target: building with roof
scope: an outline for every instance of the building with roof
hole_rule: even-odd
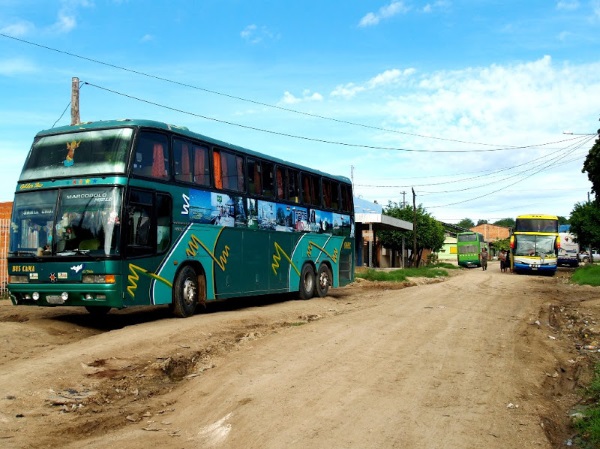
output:
[[[356,197],[354,199],[356,250],[356,266],[381,267],[398,266],[402,266],[404,258],[381,246],[377,240],[377,232],[383,230],[405,230],[412,231],[413,227],[412,223],[383,214],[383,207],[377,203],[373,203]],[[401,252],[406,256],[406,250]]]

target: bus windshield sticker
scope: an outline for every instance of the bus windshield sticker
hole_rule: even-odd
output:
[[[71,142],[67,142],[66,146],[68,151],[67,154],[64,164],[65,167],[69,167],[73,165],[74,163],[74,154],[76,149],[80,146],[81,142],[81,141],[77,142],[74,140]]]

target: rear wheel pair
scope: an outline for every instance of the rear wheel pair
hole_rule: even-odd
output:
[[[308,263],[303,266],[300,278],[300,287],[299,291],[301,299],[309,299],[315,296],[315,292],[319,297],[326,297],[329,288],[332,284],[332,272],[326,264],[321,264],[315,276],[314,267]]]

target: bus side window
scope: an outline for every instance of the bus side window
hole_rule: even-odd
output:
[[[194,145],[192,146],[193,156],[193,181],[195,184],[207,186],[210,185],[210,180],[208,170],[208,149],[205,147]]]
[[[191,149],[189,144],[175,139],[173,146],[173,155],[175,170],[175,177],[176,181],[191,182],[192,178],[191,163],[192,165]]]
[[[298,173],[296,170],[288,169],[287,172],[287,196],[288,200],[295,203],[299,203],[300,195]]]
[[[276,187],[277,185],[276,194],[276,198],[279,199],[284,199],[285,195],[284,182],[283,168],[277,166],[276,171]]]
[[[352,200],[350,186],[346,185],[341,185],[341,196],[342,202],[341,207],[342,211],[346,212],[350,212],[352,208]]]
[[[219,150],[215,149],[213,152],[213,173],[215,186],[218,190],[223,188],[223,179],[221,163],[221,156]]]
[[[138,175],[162,179],[169,179],[169,173],[168,141],[166,136],[162,134],[150,132],[142,132],[139,136],[135,152],[133,167],[133,173]]]
[[[154,196],[151,192],[132,189],[128,197],[127,214],[127,235],[128,255],[132,256],[149,254],[154,252],[155,246],[152,238],[156,239],[152,223]]]
[[[252,195],[256,195],[261,191],[260,182],[260,163],[253,159],[248,158],[247,163],[247,172],[246,176],[248,181],[248,193]]]
[[[262,193],[264,196],[272,198],[274,194],[274,186],[273,171],[274,167],[272,163],[262,162],[262,183],[263,189]]]
[[[332,185],[331,181],[324,179],[322,179],[322,189],[323,195],[322,202],[323,206],[327,208],[331,208],[332,206]]]
[[[331,185],[331,205],[330,207],[335,210],[339,210],[339,187],[340,187],[338,182],[332,182]]]
[[[241,156],[221,150],[215,150],[213,154],[213,159],[215,174],[215,187],[237,191],[244,191],[243,160]]]
[[[303,200],[304,204],[318,206],[322,205],[321,204],[319,186],[319,178],[316,176],[303,173],[301,174],[303,191],[302,192]]]
[[[161,253],[165,251],[169,248],[171,239],[171,197],[164,194],[158,194],[156,200],[157,228],[157,252]]]

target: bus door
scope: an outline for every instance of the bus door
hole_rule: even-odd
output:
[[[172,202],[170,196],[152,191],[131,188],[129,191],[124,209],[124,229],[125,263],[123,269],[123,281],[125,286],[124,299],[124,305],[169,304],[172,299],[170,295],[160,295],[166,297],[153,297],[153,283],[160,282],[169,285],[172,280],[162,279],[156,275],[161,264],[171,245],[171,216]]]

